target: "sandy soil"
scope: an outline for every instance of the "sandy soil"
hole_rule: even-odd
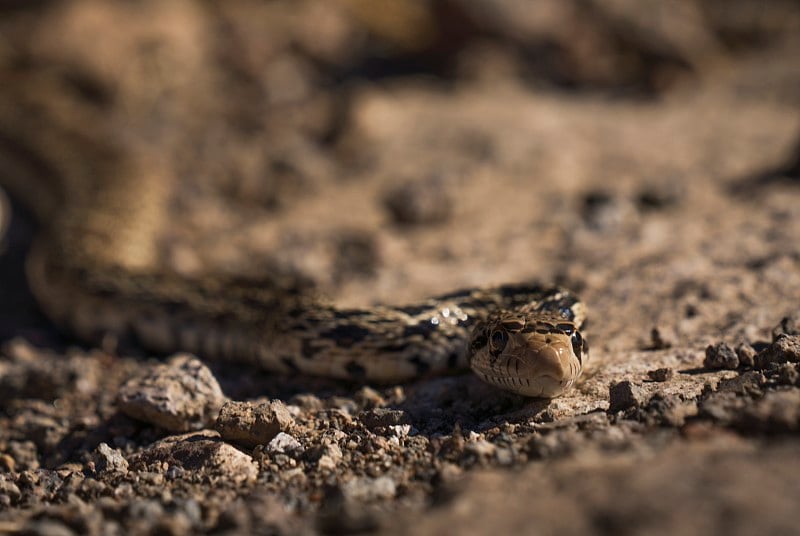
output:
[[[0,265],[0,474],[0,530],[33,534],[108,533],[299,533],[367,531],[422,534],[472,532],[706,534],[796,533],[800,484],[800,143],[800,11],[796,3],[690,2],[666,13],[660,2],[539,2],[535,8],[505,1],[319,2],[136,3],[83,0],[2,7],[0,58],[2,103],[30,107],[32,125],[65,124],[85,135],[77,148],[93,159],[104,148],[161,147],[182,185],[170,221],[159,237],[159,261],[182,273],[287,271],[301,275],[343,305],[407,302],[457,288],[534,279],[562,283],[579,293],[589,308],[590,365],[577,388],[556,400],[532,400],[498,391],[466,373],[394,386],[363,386],[271,374],[177,357],[167,361],[82,346],[49,325],[26,290],[22,265],[36,226],[18,184]],[[0,142],[6,150],[31,140],[27,127],[2,124]],[[0,169],[0,184],[15,186],[8,169]],[[0,223],[12,209],[0,202]]]

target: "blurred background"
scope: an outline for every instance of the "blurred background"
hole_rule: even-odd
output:
[[[793,211],[790,200],[777,199],[796,188],[800,93],[800,3],[793,1],[657,1],[371,0],[190,2],[78,0],[1,3],[0,11],[0,148],[6,159],[0,180],[22,203],[17,212],[49,198],[53,180],[94,173],[100,182],[132,155],[149,155],[144,167],[178,185],[169,221],[158,233],[158,262],[182,272],[229,271],[256,274],[283,269],[303,275],[346,304],[410,300],[452,288],[536,277],[570,283],[597,295],[633,266],[667,265],[684,274],[728,262],[731,235],[738,233],[736,251],[742,259],[764,256],[767,242],[792,236],[782,223]],[[14,319],[25,306],[13,296],[24,283],[18,261],[6,269]],[[761,191],[775,215],[754,222],[752,205],[737,204]],[[25,228],[6,237],[13,245],[30,241]],[[698,252],[718,259],[698,267]],[[662,313],[653,305],[653,322]]]
[[[1,3],[0,10],[0,148],[5,159],[0,177],[13,196],[46,220],[70,194],[53,195],[54,182],[69,183],[89,174],[100,185],[132,159],[176,186],[168,223],[156,232],[157,262],[184,273],[229,271],[257,275],[278,269],[300,274],[347,305],[386,300],[407,301],[450,288],[532,278],[564,281],[595,295],[612,294],[608,311],[625,305],[611,286],[633,267],[657,266],[694,277],[727,263],[735,249],[738,261],[752,262],[795,231],[783,224],[796,212],[786,193],[797,195],[800,83],[800,3],[793,1],[641,1],[377,0],[188,2],[79,0]],[[12,253],[8,274],[12,318],[30,301],[16,296],[25,283]],[[21,245],[30,241],[24,227],[6,240]],[[658,323],[661,305],[643,306]],[[754,199],[765,218],[754,220]],[[619,331],[631,324],[622,314]]]

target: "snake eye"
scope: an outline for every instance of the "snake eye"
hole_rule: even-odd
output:
[[[577,330],[571,335],[571,343],[574,354],[578,358],[579,362],[582,362],[582,352],[584,347],[584,343],[583,339],[581,335]]]
[[[508,336],[505,331],[497,330],[492,333],[491,340],[491,351],[492,355],[497,356],[502,352],[506,345],[508,340]]]

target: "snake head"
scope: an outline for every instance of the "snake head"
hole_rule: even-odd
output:
[[[522,395],[549,398],[558,396],[571,387],[581,374],[583,362],[587,355],[588,348],[575,323],[554,315],[537,312],[526,313],[499,311],[474,327],[469,341],[468,354],[470,366],[476,374],[485,381],[499,387]]]

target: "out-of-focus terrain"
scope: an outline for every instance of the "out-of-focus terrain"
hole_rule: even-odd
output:
[[[466,532],[732,534],[796,533],[800,481],[800,3],[787,1],[642,1],[384,0],[171,2],[106,0],[4,2],[0,11],[0,148],[41,169],[60,169],[59,155],[47,149],[55,131],[71,153],[91,163],[142,150],[159,156],[159,172],[177,176],[181,185],[168,224],[159,229],[159,262],[185,274],[234,273],[255,276],[267,269],[297,273],[344,306],[408,302],[459,288],[536,279],[564,284],[578,292],[589,308],[590,361],[584,378],[575,390],[553,401],[524,399],[484,385],[468,373],[395,386],[363,386],[275,375],[179,358],[165,362],[78,345],[44,320],[26,287],[22,265],[37,224],[28,207],[36,193],[0,159],[0,184],[9,188],[14,203],[1,203],[0,318],[0,530],[50,534],[134,532],[297,533],[369,531],[422,534]],[[155,410],[149,404],[166,384],[171,397]]]

